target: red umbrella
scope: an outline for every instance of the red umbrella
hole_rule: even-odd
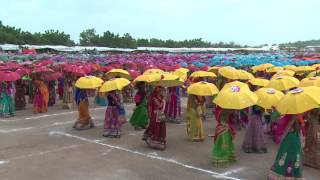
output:
[[[56,80],[61,77],[62,77],[62,73],[58,72],[53,72],[55,73],[45,75],[45,77],[44,78],[49,81]]]
[[[51,72],[55,72],[51,69],[46,67],[37,67],[39,68],[35,68],[33,72],[36,73],[40,73]]]
[[[0,81],[15,81],[19,79],[20,79],[20,75],[18,73],[10,71],[3,71],[1,72],[0,73]]]
[[[25,75],[30,74],[31,71],[28,69],[22,68],[20,68],[15,71],[15,72],[19,74],[20,76],[24,76]]]
[[[38,66],[43,66],[52,65],[54,62],[51,60],[41,60],[43,61],[39,61],[35,64]]]
[[[87,74],[82,68],[73,68],[73,70],[72,68],[70,72],[75,74],[79,76],[83,76]]]
[[[128,71],[131,77],[134,79],[141,74],[137,71],[133,69],[132,69]]]

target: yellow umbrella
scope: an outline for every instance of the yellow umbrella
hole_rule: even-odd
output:
[[[176,75],[172,74],[163,74],[160,80],[153,81],[152,84],[152,85],[156,86],[167,87],[171,87],[182,86],[184,84],[184,80],[180,78]]]
[[[320,71],[319,70],[315,70],[317,71],[314,71],[308,74],[307,77],[311,77],[320,76]]]
[[[222,76],[226,78],[234,80],[239,79],[239,71],[236,69],[232,67],[228,66],[220,68],[219,67],[218,73]]]
[[[133,81],[136,82],[148,82],[159,81],[161,79],[161,75],[159,74],[147,75],[143,74],[145,75],[140,75]]]
[[[287,70],[292,70],[292,71],[297,67],[294,65],[288,65],[284,66],[284,69]]]
[[[258,100],[257,105],[266,109],[272,109],[272,107],[275,107],[284,95],[281,91],[276,90],[272,88],[261,88],[254,92],[258,96]]]
[[[209,67],[208,71],[211,72],[215,73],[216,75],[218,72],[218,70],[222,67],[220,66],[212,66],[214,67]]]
[[[239,86],[240,88],[250,90],[249,86],[245,83],[243,83],[239,81],[232,81],[234,82],[226,83],[224,86],[221,90],[221,91],[228,90],[233,86]]]
[[[218,89],[215,85],[211,83],[205,82],[202,81],[202,82],[195,83],[189,86],[186,93],[200,96],[212,96],[218,94],[219,90]]]
[[[270,67],[266,69],[266,72],[272,73],[276,73],[282,70],[284,70],[284,68],[283,67],[273,66],[274,67]]]
[[[171,74],[173,74],[177,76],[183,80],[185,81],[187,78],[187,73],[182,71],[175,71]]]
[[[190,76],[191,77],[216,77],[216,75],[215,74],[211,72],[201,71],[197,71],[193,72]]]
[[[109,71],[106,74],[106,76],[108,79],[120,77],[125,78],[130,80],[132,79],[128,71],[121,69],[113,69]]]
[[[189,71],[189,69],[185,68],[179,68],[175,70],[175,72],[179,71],[178,72],[188,73]]]
[[[294,67],[293,71],[298,72],[306,72],[313,71],[317,68],[310,66],[299,66],[295,68]]]
[[[242,88],[238,86],[232,86],[228,89],[223,91],[220,91],[216,98],[215,98],[213,102],[222,108],[227,109],[236,109],[238,110],[246,108],[254,105],[257,103],[258,99],[257,95],[251,91],[246,88]]]
[[[149,69],[147,70],[142,74],[145,75],[159,74],[163,74],[165,72],[163,70],[159,69]]]
[[[320,87],[320,77],[309,77],[311,78],[306,78],[302,79],[299,86],[303,87],[314,86]]]
[[[258,66],[253,66],[251,69],[254,71],[262,71],[267,70],[265,69],[275,66],[273,64],[267,63],[266,64],[256,65]]]
[[[105,82],[99,90],[99,92],[108,92],[116,90],[122,90],[122,89],[130,84],[130,81],[128,79],[124,78],[116,78]]]
[[[238,70],[239,75],[239,79],[242,80],[247,80],[254,79],[254,76],[250,73],[244,70]]]
[[[317,68],[315,69],[320,68],[320,64],[314,64],[311,66]]]
[[[273,88],[279,90],[279,91],[291,89],[291,88],[296,87],[300,84],[299,80],[293,77],[287,76],[279,76],[271,79],[269,83],[266,87],[271,88]]]
[[[273,75],[273,77],[280,76],[294,76],[295,72],[291,70],[284,70],[280,71]]]
[[[253,85],[258,86],[264,87],[268,85],[269,84],[269,80],[260,78],[253,78],[255,79],[250,79],[249,82],[250,83]]]
[[[312,87],[300,87],[290,91],[281,99],[276,107],[277,110],[282,114],[299,114],[303,113],[312,109],[319,108],[320,100],[320,88]]]
[[[94,89],[101,86],[104,81],[101,79],[94,76],[85,76],[80,78],[76,81],[75,86],[81,89]]]

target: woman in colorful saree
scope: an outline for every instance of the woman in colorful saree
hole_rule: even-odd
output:
[[[59,78],[58,81],[58,91],[59,99],[62,100],[64,95],[64,79],[63,78]]]
[[[168,96],[166,102],[164,113],[166,117],[169,122],[180,123],[180,120],[178,119],[181,115],[181,105],[180,98],[179,87],[170,87],[168,90]]]
[[[72,79],[71,75],[68,75],[68,73],[65,77],[63,91],[64,89],[63,96],[63,107],[67,109],[72,109],[73,99],[73,86]]]
[[[242,147],[243,151],[247,153],[266,153],[267,151],[265,135],[263,127],[262,117],[263,115],[263,108],[262,108],[258,106],[253,106],[252,108],[252,112],[250,112],[248,126],[247,125],[245,136]]]
[[[118,95],[116,91],[112,91],[107,94],[108,104],[105,115],[104,127],[104,131],[103,136],[106,137],[113,137],[120,138],[121,134],[121,128],[124,122],[123,121],[120,114],[121,114],[121,99],[119,95]]]
[[[314,109],[308,113],[307,124],[306,142],[305,145],[303,157],[303,164],[312,167],[319,169],[320,169],[320,109]]]
[[[214,138],[214,143],[212,153],[212,161],[214,166],[219,167],[225,167],[235,162],[234,147],[233,141],[235,134],[235,132],[231,126],[231,120],[234,115],[234,114],[233,110],[225,109],[223,109],[219,107],[217,107],[215,111],[215,114],[217,123]]]
[[[88,97],[86,91],[86,90],[78,88],[76,89],[75,98],[76,103],[78,106],[78,112],[79,116],[73,127],[74,129],[79,130],[86,130],[94,127],[94,124],[91,118],[89,111],[89,104]]]
[[[203,115],[202,106],[205,101],[203,96],[199,96],[193,95],[190,94],[188,98],[187,107],[187,134],[190,140],[195,141],[203,141],[204,139],[203,120]]]
[[[3,118],[10,117],[11,117],[15,115],[15,106],[14,101],[12,97],[14,95],[11,93],[14,93],[9,81],[8,83],[5,82],[1,84],[0,91],[0,117],[5,117]]]
[[[304,179],[302,176],[302,147],[300,139],[302,127],[304,127],[304,121],[301,115],[286,115],[281,118],[278,124],[277,133],[277,140],[281,140],[280,146],[275,160],[268,177],[269,180],[289,179],[300,180]]]
[[[26,105],[26,96],[25,98],[26,92],[25,87],[22,81],[23,80],[17,80],[16,83],[16,87],[15,102],[15,106],[16,110],[21,110],[25,109]]]
[[[147,103],[146,88],[144,83],[142,81],[141,83],[137,83],[136,86],[138,90],[136,94],[134,99],[136,104],[136,108],[135,108],[133,113],[130,119],[130,124],[136,129],[134,130],[138,130],[141,128],[145,129],[147,127],[148,123],[148,114]]]
[[[56,82],[53,80],[48,82],[49,96],[49,100],[48,104],[49,106],[53,106],[56,102],[56,91],[55,86],[56,88]]]
[[[163,112],[164,105],[163,88],[161,87],[155,87],[155,88],[152,93],[149,97],[148,102],[148,110],[150,122],[145,132],[144,131],[143,139],[147,144],[150,147],[155,149],[164,150],[166,147],[166,129],[165,118]]]
[[[34,105],[33,113],[43,113],[48,111],[49,92],[49,91],[47,87],[43,81],[39,80],[35,80],[34,82],[35,88]]]

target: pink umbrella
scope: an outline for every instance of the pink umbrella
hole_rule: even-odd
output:
[[[19,79],[20,79],[20,75],[18,73],[10,71],[3,71],[1,72],[0,73],[0,81],[15,81]]]
[[[24,68],[20,68],[15,71],[15,72],[19,74],[20,76],[24,76],[25,75],[30,74],[31,71],[28,69]]]
[[[58,72],[53,72],[55,73],[45,75],[44,79],[45,77],[45,79],[50,81],[55,80],[56,80],[61,77],[62,77],[62,73]]]
[[[39,68],[35,68],[33,72],[36,73],[42,73],[51,72],[55,72],[51,69],[46,67],[37,67]]]

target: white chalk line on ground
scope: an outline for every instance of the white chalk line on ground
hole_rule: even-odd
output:
[[[68,137],[80,140],[91,143],[96,144],[114,149],[126,152],[133,154],[139,155],[147,158],[154,159],[167,162],[173,164],[186,168],[202,172],[210,174],[213,177],[222,179],[241,180],[238,178],[232,177],[213,171],[204,169],[190,165],[184,164],[173,159],[166,158],[157,156],[155,155],[142,153],[142,152],[132,150],[118,146],[116,146],[100,142],[100,141],[93,140],[78,136],[63,132],[55,131],[53,132],[49,132],[49,134],[54,135],[59,135]]]
[[[38,127],[30,127],[22,128],[6,129],[0,129],[0,135],[1,133],[4,134],[13,133],[27,131],[37,129],[51,128],[55,126],[59,126],[63,125],[72,124],[76,121],[72,120],[71,121],[59,122],[54,122],[49,125]],[[95,125],[96,127],[101,126],[105,123],[96,123]]]
[[[37,152],[38,153],[33,153],[25,155],[23,155],[19,156],[4,160],[0,160],[0,165],[4,165],[10,163],[12,161],[17,160],[24,159],[36,156],[46,155],[46,154],[58,152],[70,149],[73,149],[78,147],[82,145],[79,144],[74,145],[66,146],[59,148],[53,149],[53,150]]]
[[[36,116],[26,117],[22,119],[1,119],[0,122],[14,122],[27,120],[38,119],[44,118],[46,117],[57,116],[71,114],[79,112],[77,111],[70,111],[66,112],[58,113],[51,114],[47,114]],[[102,109],[106,109],[106,107],[100,107],[98,108],[91,108],[90,111],[98,110]]]

